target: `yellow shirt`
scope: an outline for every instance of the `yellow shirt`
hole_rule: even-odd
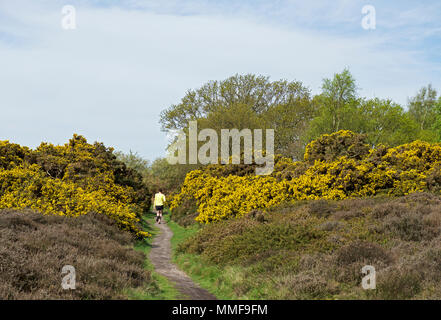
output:
[[[156,193],[155,196],[154,202],[154,206],[163,206],[165,201],[166,201],[165,195],[161,193]]]

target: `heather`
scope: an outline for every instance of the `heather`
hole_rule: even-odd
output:
[[[313,200],[275,207],[265,212],[255,210],[240,219],[230,219],[207,225],[178,245],[176,258],[182,268],[195,277],[207,279],[215,269],[217,275],[205,286],[214,292],[222,287],[227,297],[245,299],[441,299],[441,289],[439,285],[441,260],[440,224],[441,220],[441,196],[423,192],[393,198],[381,196],[367,199],[323,200]],[[361,285],[363,275],[361,270],[367,264],[375,267],[377,277],[375,290],[364,290]]]
[[[140,252],[133,250],[133,235],[127,232],[123,232],[117,227],[117,222],[104,215],[98,214],[90,214],[77,217],[71,217],[52,215],[45,215],[27,210],[6,210],[0,210],[0,290],[0,299],[127,299],[126,291],[136,288],[152,294],[157,293],[158,289],[156,282],[152,279],[150,271],[145,270],[145,255]],[[76,289],[63,289],[61,284],[64,276],[61,272],[64,265],[73,265],[76,273]]]

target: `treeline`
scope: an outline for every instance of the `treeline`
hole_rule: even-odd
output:
[[[186,174],[198,166],[192,165],[172,165],[168,163],[166,158],[158,158],[151,162],[145,159],[135,152],[130,151],[130,152],[126,154],[122,152],[116,152],[117,159],[125,164],[129,168],[139,173],[142,177],[143,182],[153,194],[160,189],[166,190],[169,193],[178,192],[183,181],[184,181]]]
[[[296,160],[303,160],[306,145],[324,134],[329,134],[342,130],[347,130],[364,135],[367,143],[373,148],[381,144],[388,148],[418,140],[433,142],[441,142],[441,97],[431,85],[421,88],[413,97],[409,98],[406,107],[387,99],[374,98],[370,99],[360,96],[356,81],[348,69],[329,78],[323,80],[321,92],[313,96],[310,90],[300,82],[283,80],[271,81],[267,77],[250,74],[233,76],[223,81],[210,81],[195,90],[189,90],[179,103],[172,105],[161,113],[160,123],[164,131],[187,130],[189,120],[198,120],[198,129],[211,128],[219,131],[224,128],[275,129],[275,153]],[[144,162],[137,154],[119,155],[132,168],[141,166],[146,182],[154,189],[160,187],[170,191],[178,191],[187,172],[202,167],[198,165],[169,165],[165,158],[160,158],[151,163]]]
[[[186,129],[189,120],[198,120],[198,127],[218,129],[225,128],[263,128],[275,128],[275,153],[302,161],[306,144],[324,134],[329,134],[343,129],[367,135],[367,141],[373,146],[381,144],[391,147],[419,139],[431,142],[441,141],[441,98],[431,85],[421,88],[415,96],[409,99],[406,108],[388,99],[360,97],[356,82],[349,70],[346,69],[331,79],[324,79],[320,93],[314,96],[301,82],[281,80],[271,82],[268,77],[258,76],[250,74],[234,76],[222,81],[210,81],[197,90],[189,90],[179,103],[171,106],[162,112],[160,122],[164,130]]]

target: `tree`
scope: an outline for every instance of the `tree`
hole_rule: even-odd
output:
[[[148,185],[151,186],[151,190],[157,190],[161,188],[166,191],[167,194],[171,193],[178,192],[185,178],[187,173],[193,170],[199,168],[194,165],[173,165],[169,164],[165,158],[158,158],[154,161],[153,161],[150,167],[149,174],[146,180]]]
[[[408,111],[410,116],[420,125],[420,129],[423,130],[431,129],[433,124],[433,119],[435,118],[437,111],[437,90],[433,89],[431,83],[426,87],[422,87],[415,97],[410,98],[408,102]]]
[[[435,119],[433,123],[433,130],[436,135],[436,137],[437,141],[441,141],[441,96],[440,96],[435,106]]]
[[[167,193],[172,193],[178,191],[185,178],[186,174],[190,171],[198,168],[198,166],[192,165],[182,165],[178,166],[169,164],[166,158],[158,158],[152,162],[149,161],[141,157],[138,153],[134,153],[131,151],[127,154],[120,151],[115,153],[118,160],[124,163],[127,168],[136,172],[141,176],[144,184],[154,193],[161,188]]]
[[[164,131],[179,129],[186,129],[189,121],[198,120],[198,128],[211,128],[216,130],[236,128],[240,130],[245,128],[252,129],[263,129],[270,128],[275,129],[275,151],[292,156],[296,145],[312,117],[315,111],[311,102],[309,90],[299,82],[282,80],[271,82],[268,77],[246,74],[248,75],[236,75],[222,81],[210,81],[198,89],[188,91],[179,104],[173,105],[161,113],[160,122]]]
[[[360,98],[357,94],[357,88],[355,80],[346,68],[342,73],[334,75],[333,79],[324,79],[322,89],[322,93],[312,99],[318,106],[318,115],[312,120],[308,130],[303,138],[303,142],[308,142],[317,138],[323,134],[329,134],[341,130],[350,130],[354,132],[366,135],[366,141],[373,146],[380,144],[384,144],[390,146],[394,146],[412,141],[416,139],[420,139],[430,141],[434,141],[434,135],[432,131],[428,130],[421,130],[419,123],[399,105],[390,100]]]
[[[407,143],[419,138],[420,129],[418,125],[405,111],[401,106],[390,100],[375,99],[364,99],[357,110],[357,121],[354,121],[352,130],[356,132],[366,134],[368,143],[373,147],[381,143],[390,146],[395,146],[401,144]]]
[[[275,149],[277,153],[297,159],[302,159],[304,152],[304,145],[301,139],[310,124],[311,121],[316,113],[316,106],[310,98],[309,95],[304,95],[297,97],[295,101],[277,105],[269,109],[265,114],[266,126],[275,130]]]
[[[311,122],[302,140],[306,143],[317,138],[323,134],[329,134],[338,131],[342,129],[353,130],[354,118],[357,118],[357,108],[361,101],[357,96],[357,88],[355,80],[348,69],[344,69],[342,73],[335,74],[333,79],[323,79],[322,93],[314,97],[313,104],[317,106],[317,114]]]
[[[136,171],[142,175],[144,178],[149,172],[149,161],[142,158],[137,152],[133,152],[130,150],[128,154],[126,154],[120,151],[114,153],[119,161],[124,162],[128,168],[130,168]]]
[[[357,89],[355,80],[348,69],[344,69],[342,73],[338,74],[335,74],[333,79],[324,79],[322,87],[322,93],[320,97],[320,101],[325,109],[330,113],[331,119],[331,132],[335,132],[340,130],[343,124],[344,119],[344,115],[351,111],[350,108],[356,101],[357,97]]]

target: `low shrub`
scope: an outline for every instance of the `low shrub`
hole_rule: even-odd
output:
[[[232,165],[228,165],[228,169],[218,164],[218,171],[213,164],[209,169],[195,170],[188,173],[180,192],[171,201],[172,212],[185,203],[192,202],[197,208],[198,214],[195,220],[201,223],[208,223],[236,217],[242,217],[252,210],[258,209],[266,211],[285,202],[295,202],[305,200],[317,200],[315,212],[323,208],[320,214],[326,214],[326,201],[376,196],[398,196],[434,190],[438,180],[434,178],[434,173],[441,164],[441,145],[418,141],[388,149],[382,146],[369,150],[362,137],[347,131],[340,131],[330,135],[325,135],[310,143],[306,149],[305,161],[294,162],[288,158],[277,157],[273,173],[268,176],[257,176],[240,171],[240,175],[233,174]],[[383,208],[384,212],[375,212],[377,216],[386,216],[390,210],[400,210],[401,205],[395,204],[397,208]],[[423,197],[417,202],[432,201]],[[218,174],[225,171],[232,172],[230,175]]]
[[[145,255],[131,248],[134,238],[130,233],[124,233],[119,230],[115,221],[103,215],[93,213],[75,218],[47,215],[30,211],[0,210],[0,242],[5,245],[0,246],[0,299],[122,299],[126,298],[124,291],[130,288],[142,287],[146,290],[155,290],[155,284],[149,272],[144,269]],[[62,277],[61,271],[64,265],[72,265],[76,272],[76,290],[64,290],[61,285]]]
[[[321,217],[325,217],[329,215],[335,208],[335,205],[324,199],[318,199],[320,200],[311,201],[309,205],[309,213]]]
[[[197,254],[208,265],[214,265],[222,270],[229,268],[239,268],[244,275],[244,279],[239,279],[234,283],[240,296],[255,299],[433,299],[441,297],[440,277],[441,263],[441,244],[439,233],[441,223],[440,196],[420,193],[394,198],[347,199],[342,201],[328,203],[312,201],[301,204],[282,206],[270,209],[265,213],[254,210],[240,219],[230,219],[206,225],[193,236],[181,243],[178,254]],[[363,276],[361,269],[366,265],[374,266],[377,273],[376,290],[364,290],[361,285]],[[326,215],[315,214],[309,211],[320,203],[326,208]],[[266,221],[260,223],[256,217],[261,214]],[[258,293],[252,288],[260,288]],[[321,206],[317,212],[323,212]]]
[[[171,219],[179,224],[183,226],[187,226],[193,224],[194,220],[197,216],[197,207],[194,201],[193,201],[189,199],[184,199],[180,206],[178,207],[173,211],[173,215],[171,215]]]
[[[396,268],[392,268],[383,273],[380,273],[378,276],[376,293],[374,297],[378,299],[391,300],[396,300],[409,299],[414,297],[421,291],[422,287],[422,278],[418,271],[405,269]]]
[[[387,264],[392,261],[391,255],[383,248],[377,244],[364,241],[355,241],[338,249],[335,254],[335,261],[338,266],[343,266],[358,262],[368,263],[383,262]]]
[[[307,145],[305,151],[304,160],[312,164],[316,161],[333,161],[343,156],[359,160],[368,155],[370,150],[369,146],[366,142],[366,135],[358,134],[348,130],[343,130],[330,134],[325,134],[314,140]]]
[[[421,241],[424,235],[424,228],[421,214],[416,214],[413,212],[403,214],[401,217],[391,217],[387,222],[386,226],[391,232],[395,232],[402,240],[407,241]]]

